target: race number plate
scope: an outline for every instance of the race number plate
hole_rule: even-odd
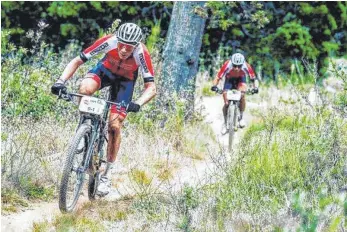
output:
[[[227,91],[227,99],[233,101],[239,101],[241,98],[241,92],[237,90],[231,90]]]
[[[104,100],[92,97],[87,96],[83,96],[80,103],[79,108],[80,111],[82,112],[89,113],[93,114],[100,115],[102,114],[105,108],[106,103]]]

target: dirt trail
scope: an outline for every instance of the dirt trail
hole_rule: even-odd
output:
[[[53,216],[60,214],[57,201],[50,203],[33,204],[29,209],[21,212],[8,215],[2,215],[1,220],[1,231],[32,231],[33,226],[33,222],[50,221],[55,217]],[[206,160],[194,160],[186,157],[182,157],[177,162],[180,166],[175,173],[169,184],[172,191],[178,190],[184,185],[196,186],[198,184],[202,184],[210,181],[209,173],[213,172],[215,165],[212,160],[207,157]],[[204,109],[202,113],[205,115],[205,122],[211,126],[216,136],[218,142],[227,149],[228,141],[227,135],[222,136],[220,132],[223,121],[222,108],[223,102],[221,96],[215,96],[213,97],[203,97],[201,104]],[[115,169],[116,182],[119,183],[115,189],[114,187],[106,198],[108,200],[115,200],[125,195],[134,194],[131,189],[127,187],[130,181],[127,173],[129,172],[120,162]],[[250,113],[251,108],[259,108],[260,104],[253,103],[248,101],[245,116],[246,121],[249,125],[254,117]],[[81,205],[88,200],[84,194],[77,204]],[[236,142],[238,142],[243,133],[241,129],[236,135]]]
[[[213,97],[207,97],[203,98],[203,104],[205,108],[206,115],[204,120],[209,124],[210,124],[216,136],[218,141],[227,149],[228,143],[228,136],[221,134],[222,125],[224,120],[222,112],[223,101],[221,96],[215,96]],[[254,117],[250,112],[254,109],[258,109],[265,103],[255,103],[251,101],[247,100],[246,108],[246,112],[244,114],[244,118],[247,125],[250,125],[254,118]],[[236,134],[235,142],[238,143],[243,134],[244,130],[240,129]]]

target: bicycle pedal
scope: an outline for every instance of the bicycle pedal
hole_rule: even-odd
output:
[[[96,190],[96,195],[100,197],[104,197],[109,194],[109,192],[105,193],[97,191]]]

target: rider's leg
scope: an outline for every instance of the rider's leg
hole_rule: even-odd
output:
[[[245,82],[245,78],[241,78],[241,80],[239,84],[238,85],[238,90],[241,91],[241,97],[239,107],[240,112],[239,121],[239,126],[242,128],[246,126],[246,123],[243,117],[243,113],[244,113],[246,107],[246,103],[245,94],[247,90],[247,86]]]
[[[129,104],[132,99],[133,92],[135,81],[130,81],[122,79],[117,83],[113,84],[110,90],[111,97],[111,101],[114,101],[118,103],[122,103],[126,104],[119,108],[114,105],[111,107],[111,111],[109,121],[109,132],[108,130],[109,138],[107,150],[107,166],[104,174],[107,175],[109,171],[112,167],[115,161],[120,147],[121,139],[121,129],[123,121],[126,117],[125,106],[126,105]]]
[[[246,103],[245,94],[247,90],[246,79],[245,75],[244,77],[241,78],[239,83],[238,84],[237,88],[240,92],[241,90],[241,96],[239,110],[240,108],[240,119],[244,118],[243,117],[243,114],[245,110],[246,106]]]
[[[90,73],[88,73],[82,81],[80,85],[79,92],[80,94],[87,95],[91,95],[93,94],[100,88],[101,84],[100,79],[97,75]]]
[[[112,112],[112,109],[111,111],[109,121],[108,137],[107,158],[107,162],[110,163],[114,163],[116,159],[120,147],[121,139],[121,129],[125,116],[117,112]],[[108,170],[104,171],[108,173]],[[111,164],[107,165],[110,166]],[[108,169],[110,168],[109,166]]]
[[[229,104],[227,99],[226,98],[226,92],[223,93],[224,104],[222,109],[224,118],[224,122],[226,125],[227,121],[227,113]]]
[[[227,114],[229,103],[229,101],[227,99],[227,90],[228,90],[232,89],[233,85],[232,80],[230,79],[226,79],[224,83],[223,91],[223,95],[224,105],[222,109],[224,118],[224,123],[226,126],[227,122]]]
[[[106,168],[100,179],[100,183],[97,190],[99,195],[103,196],[109,193],[111,188],[111,170],[116,159],[116,157],[120,147],[121,137],[121,131],[122,123],[125,117],[117,112],[116,112],[111,108],[110,116],[109,117],[108,136],[107,159],[107,163]]]
[[[239,106],[240,110],[240,118],[244,117],[243,116],[244,110],[245,112],[246,104],[245,94],[243,91],[241,94],[240,104],[240,108]]]

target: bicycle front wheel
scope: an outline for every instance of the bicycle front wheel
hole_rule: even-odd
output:
[[[233,142],[235,134],[236,115],[236,105],[231,102],[230,101],[228,111],[228,115],[229,133],[229,142],[228,147],[230,152],[232,150]]]
[[[60,186],[59,197],[59,207],[62,212],[71,212],[74,210],[82,189],[86,173],[83,170],[84,163],[87,155],[88,149],[90,143],[91,133],[91,129],[90,125],[86,124],[82,124],[78,129],[74,137],[69,146],[64,167]]]

